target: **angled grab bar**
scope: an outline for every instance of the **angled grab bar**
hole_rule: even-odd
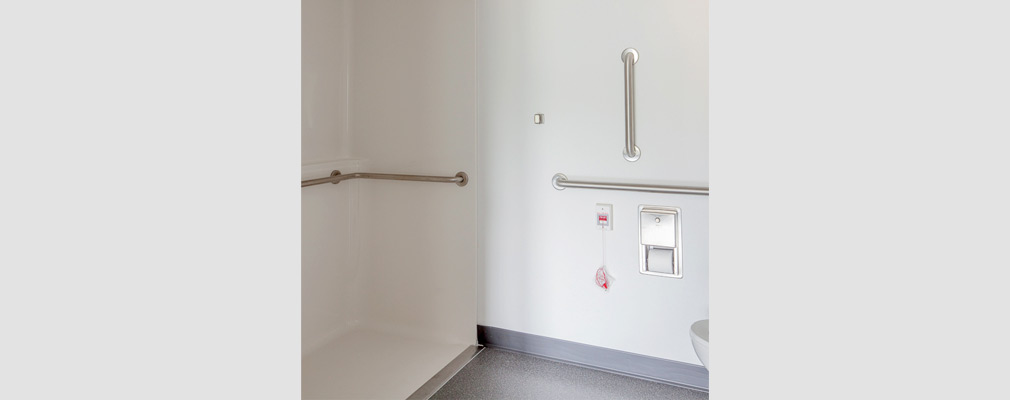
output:
[[[662,193],[702,195],[708,196],[710,188],[704,187],[671,186],[663,185],[635,184],[581,181],[573,181],[568,179],[567,176],[561,173],[556,173],[552,179],[552,185],[558,190],[563,190],[566,188],[581,188],[594,189],[617,190]]]
[[[357,179],[374,179],[391,180],[414,181],[430,182],[449,183],[455,183],[460,187],[465,186],[468,182],[468,177],[466,173],[462,171],[451,177],[436,176],[374,173],[354,173],[343,175],[338,169],[331,172],[330,177],[307,180],[301,181],[301,186],[304,187],[328,183],[336,184],[344,180]]]
[[[627,48],[622,53],[621,57],[624,64],[625,110],[625,127],[626,131],[625,138],[625,146],[623,152],[624,157],[627,161],[632,162],[637,161],[641,155],[641,151],[635,143],[634,90],[634,64],[637,63],[639,56],[638,52],[633,48]]]

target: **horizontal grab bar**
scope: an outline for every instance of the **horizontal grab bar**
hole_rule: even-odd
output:
[[[374,179],[391,180],[414,181],[449,183],[455,183],[459,186],[465,186],[468,182],[468,175],[464,172],[459,172],[453,177],[415,175],[375,173],[354,173],[343,175],[338,169],[331,172],[330,177],[307,180],[302,181],[301,186],[303,187],[328,183],[336,184],[344,180],[357,179]]]
[[[631,191],[662,193],[704,195],[708,196],[709,188],[705,187],[670,186],[662,185],[634,184],[598,182],[580,181],[575,181],[569,180],[567,176],[561,173],[556,173],[552,179],[552,185],[558,190],[563,190],[566,188],[578,188]]]

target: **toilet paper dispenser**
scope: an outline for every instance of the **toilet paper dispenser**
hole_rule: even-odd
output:
[[[682,278],[681,245],[681,235],[680,222],[681,212],[680,208],[674,207],[640,205],[639,209],[640,219],[640,274],[676,278]]]

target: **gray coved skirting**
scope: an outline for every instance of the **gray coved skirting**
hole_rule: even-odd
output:
[[[500,328],[478,325],[477,329],[478,343],[488,347],[496,347],[624,375],[700,390],[708,392],[709,372],[703,366],[668,360],[616,350],[514,331]]]

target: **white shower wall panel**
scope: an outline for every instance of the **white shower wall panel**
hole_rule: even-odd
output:
[[[303,354],[309,353],[328,341],[356,327],[362,319],[361,313],[366,281],[364,277],[366,271],[361,268],[357,250],[359,243],[359,234],[355,233],[360,185],[358,181],[347,181],[336,185],[326,184],[302,189],[302,344]],[[328,176],[331,170],[353,171],[359,168],[359,162],[351,160],[303,166],[302,180]]]
[[[302,0],[302,159],[303,165],[351,158],[351,144],[348,127],[349,61],[352,20],[352,0]]]
[[[355,30],[351,51],[351,126],[355,156],[365,159],[363,168],[376,172],[452,176],[461,170],[475,177],[476,162],[475,134],[475,3],[471,0],[439,0],[435,1],[362,1],[354,3]],[[410,332],[445,343],[475,344],[476,300],[475,281],[476,241],[476,181],[462,187],[451,184],[375,180],[362,185],[359,229],[364,244],[361,250],[362,265],[369,270],[364,313],[367,324],[383,330]]]
[[[307,354],[331,339],[349,331],[361,320],[362,286],[365,282],[356,251],[357,236],[352,225],[357,215],[358,182],[345,182],[338,185],[320,185],[302,189],[302,352]],[[361,167],[357,160],[349,159],[351,143],[348,133],[348,83],[352,9],[350,0],[303,0],[302,5],[302,180],[328,176],[331,170],[354,171]]]
[[[476,245],[476,184],[472,181],[465,188],[453,184],[361,179],[303,188],[303,397],[308,398],[405,398],[476,339],[475,249]],[[475,5],[473,1],[331,1],[308,0],[303,2],[303,161],[304,179],[327,176],[331,170],[452,176],[461,171],[476,175],[475,90]]]

